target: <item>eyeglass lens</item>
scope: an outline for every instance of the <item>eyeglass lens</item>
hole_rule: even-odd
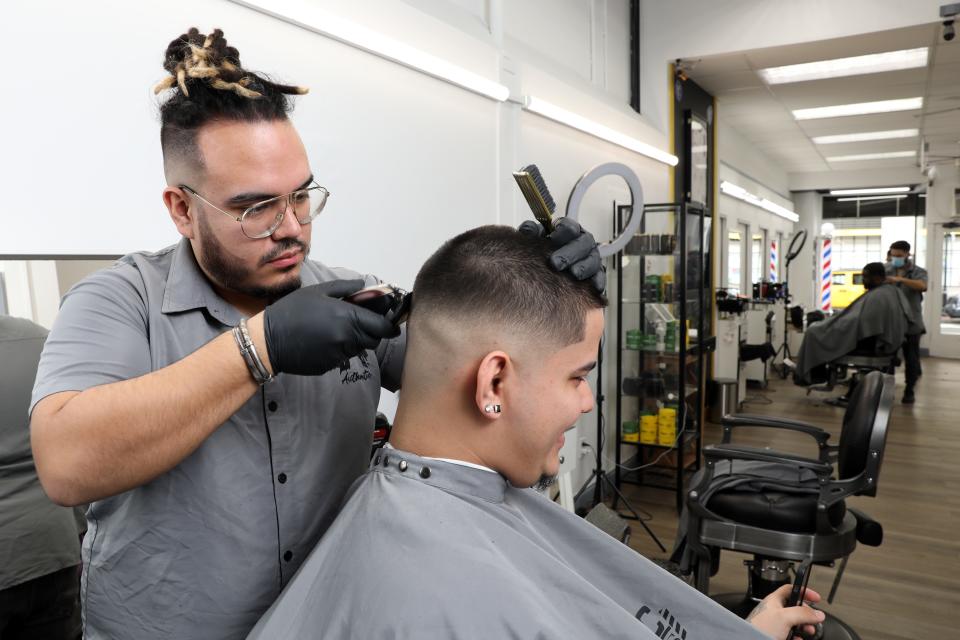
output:
[[[253,238],[261,238],[272,234],[279,226],[285,213],[292,213],[302,225],[310,223],[322,210],[326,203],[328,192],[320,186],[296,191],[288,195],[280,196],[261,202],[246,209],[242,215],[241,226],[246,236]]]

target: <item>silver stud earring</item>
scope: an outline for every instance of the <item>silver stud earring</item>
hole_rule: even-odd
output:
[[[488,404],[484,406],[484,411],[487,413],[492,413],[501,414],[501,404]]]

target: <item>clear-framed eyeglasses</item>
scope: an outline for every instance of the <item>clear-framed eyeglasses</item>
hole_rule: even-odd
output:
[[[180,188],[195,196],[207,205],[240,223],[242,231],[248,238],[255,239],[265,238],[273,234],[280,226],[288,209],[293,211],[296,218],[301,225],[309,224],[324,208],[330,191],[312,181],[308,187],[262,201],[245,208],[239,216],[219,208],[187,185],[180,185]]]

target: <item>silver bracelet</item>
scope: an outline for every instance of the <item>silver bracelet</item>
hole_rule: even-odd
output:
[[[260,385],[270,382],[273,378],[260,358],[250,337],[247,327],[245,319],[241,319],[239,325],[232,330],[232,332],[239,348],[241,354],[255,382]]]

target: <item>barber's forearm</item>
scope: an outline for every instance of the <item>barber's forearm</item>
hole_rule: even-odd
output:
[[[73,505],[105,498],[144,484],[175,466],[188,456],[258,390],[230,332],[213,340],[189,356],[169,366],[137,378],[91,388],[79,393],[66,392],[46,398],[35,407],[31,428],[34,456],[41,481],[50,498],[63,505]],[[269,368],[262,330],[262,314],[249,320],[250,332],[259,353]]]
[[[922,280],[902,278],[901,282],[908,287],[917,291],[924,292],[927,290],[927,285],[926,281]]]

